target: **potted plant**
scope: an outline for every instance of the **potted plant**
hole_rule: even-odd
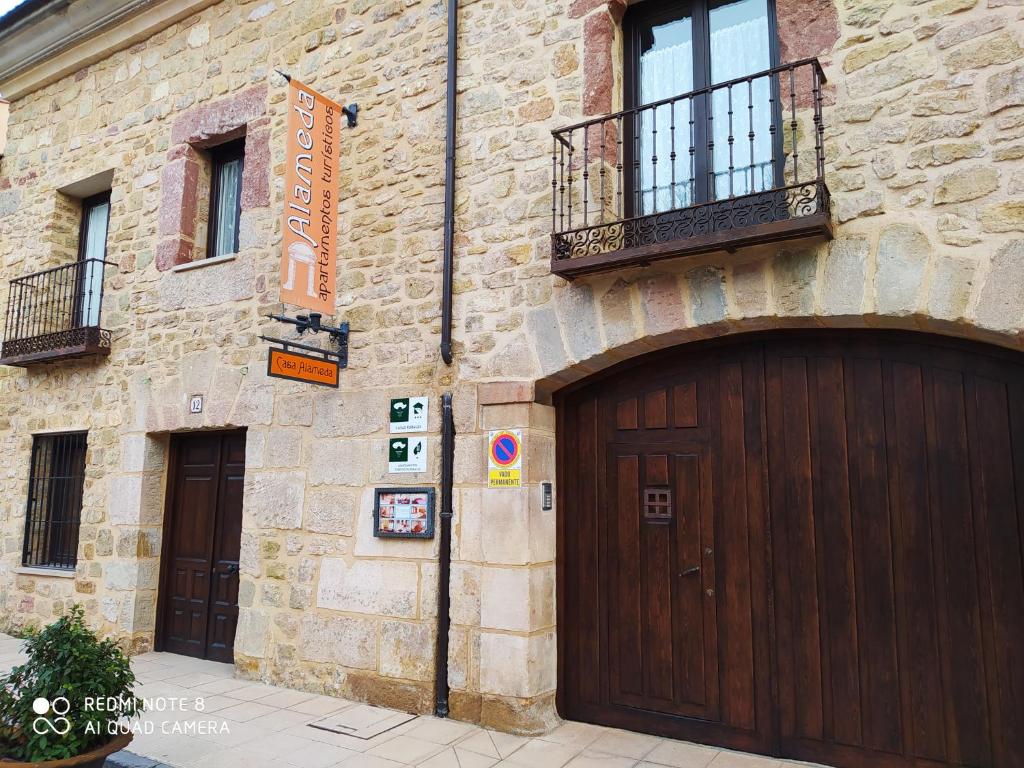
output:
[[[28,766],[40,768],[101,768],[107,756],[126,747],[132,738],[129,726],[131,718],[142,711],[142,701],[132,693],[136,681],[127,657],[112,640],[101,640],[84,624],[82,606],[75,605],[60,619],[28,637],[26,644],[28,661],[0,679],[0,763],[3,767]]]

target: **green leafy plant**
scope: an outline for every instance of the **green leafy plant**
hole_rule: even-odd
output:
[[[28,662],[12,669],[6,678],[0,678],[0,757],[27,762],[64,759],[79,755],[106,744],[120,732],[119,724],[142,710],[142,701],[133,694],[136,680],[127,657],[112,640],[101,640],[84,624],[82,606],[75,605],[61,618],[29,637],[26,642]],[[41,715],[33,706],[41,698],[51,702],[62,697],[67,700],[66,715],[54,710]],[[57,727],[37,722],[43,716]]]

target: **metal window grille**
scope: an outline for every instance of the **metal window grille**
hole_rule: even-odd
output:
[[[76,566],[85,466],[87,432],[34,435],[22,561],[24,566],[72,569]]]

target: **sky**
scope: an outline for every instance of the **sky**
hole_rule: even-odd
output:
[[[0,16],[6,13],[18,5],[23,1],[21,0],[0,0]]]

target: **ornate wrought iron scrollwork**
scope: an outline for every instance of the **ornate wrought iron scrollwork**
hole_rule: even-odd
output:
[[[595,255],[644,246],[681,241],[708,234],[742,230],[746,228],[829,212],[828,192],[823,182],[814,181],[806,183],[666,212],[554,234],[553,254],[556,261]]]
[[[826,158],[822,87],[826,76],[818,60],[810,57],[554,130],[551,161],[552,270],[564,277],[684,254],[805,236],[816,233],[831,235],[830,200],[825,181]],[[734,131],[734,97],[747,119]],[[718,96],[729,112],[718,114]]]
[[[3,344],[0,353],[1,362],[17,365],[40,361],[93,354],[107,355],[111,347],[111,332],[100,327],[103,298],[104,270],[112,263],[97,259],[86,259],[12,279],[10,283]]]
[[[47,353],[53,353],[54,358],[75,356],[99,350],[109,351],[111,344],[111,331],[95,327],[85,327],[72,329],[25,338],[5,341],[0,352],[0,358],[13,359],[29,356],[41,357]]]

